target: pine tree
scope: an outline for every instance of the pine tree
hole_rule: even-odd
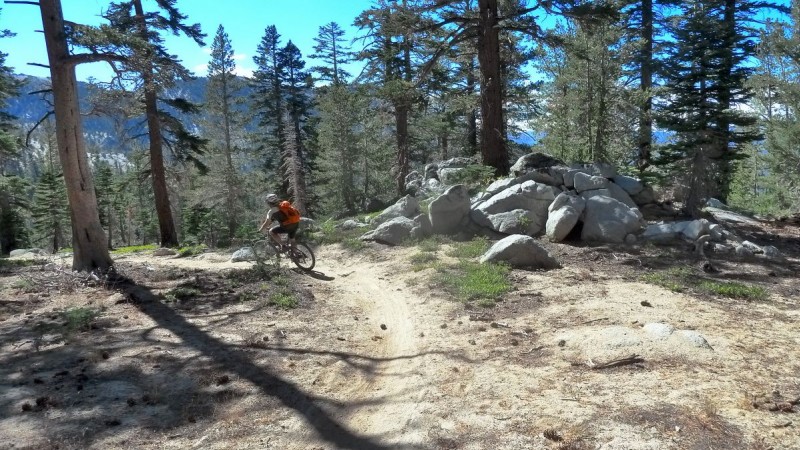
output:
[[[308,153],[306,144],[307,138],[307,129],[306,125],[311,107],[309,87],[310,75],[304,69],[305,63],[299,50],[290,40],[279,54],[282,68],[281,79],[282,89],[285,93],[286,113],[284,121],[286,125],[283,143],[283,158],[284,176],[294,200],[295,206],[304,214],[308,214],[308,200],[307,175],[312,165]]]
[[[409,14],[405,0],[398,4],[384,0],[378,2],[373,9],[365,11],[356,19],[356,23],[366,34],[369,43],[360,54],[361,58],[369,60],[371,80],[381,86],[380,95],[393,106],[396,147],[396,157],[394,167],[396,193],[402,196],[405,192],[405,180],[410,170],[411,163],[409,129],[411,110],[417,92],[412,82],[413,75],[411,49],[413,44],[411,35],[412,31],[406,18]]]
[[[110,23],[111,28],[120,33],[128,33],[133,29],[138,40],[122,39],[117,34],[116,49],[119,53],[128,52],[130,56],[121,60],[124,71],[137,74],[141,80],[150,148],[150,169],[162,246],[173,247],[179,244],[167,185],[164,158],[164,146],[172,151],[178,161],[190,161],[201,165],[197,155],[202,153],[203,141],[187,131],[179,119],[167,112],[167,107],[185,113],[198,111],[195,106],[181,98],[164,99],[158,96],[179,79],[191,79],[191,74],[180,63],[176,56],[169,54],[159,33],[164,30],[177,34],[183,34],[192,39],[199,45],[204,45],[203,40],[205,35],[201,32],[199,24],[188,25],[184,23],[186,17],[177,10],[174,0],[157,0],[160,12],[144,12],[141,0],[112,3],[104,16]]]
[[[746,160],[744,170],[740,166],[735,177],[730,204],[749,209],[754,205],[762,206],[758,212],[778,215],[800,211],[800,149],[797,145],[800,134],[800,121],[797,116],[800,109],[800,86],[797,82],[800,77],[800,59],[795,51],[800,45],[800,33],[797,26],[800,21],[800,3],[794,1],[786,21],[770,20],[761,32],[756,56],[760,64],[756,65],[756,72],[749,82],[755,93],[753,104],[761,116],[761,127],[764,131],[765,139],[757,151]],[[758,170],[751,170],[754,165]],[[755,186],[751,193],[750,186]]]
[[[635,98],[631,90],[626,88],[623,76],[624,55],[630,51],[629,45],[623,41],[623,27],[619,24],[607,19],[597,19],[590,21],[573,21],[554,30],[554,36],[558,38],[559,46],[550,47],[539,61],[538,69],[549,76],[550,80],[544,84],[540,101],[543,105],[543,112],[536,121],[536,128],[544,134],[541,143],[546,151],[566,161],[605,161],[620,165],[627,165],[636,155],[629,150],[636,144],[636,127],[630,117],[635,109]]]
[[[319,148],[319,160],[317,178],[319,179],[322,205],[326,212],[354,214],[358,209],[358,164],[361,159],[357,131],[359,111],[363,106],[358,97],[347,85],[335,84],[324,90],[319,99],[319,111],[320,117],[318,142]]]
[[[262,131],[263,140],[259,150],[263,152],[265,168],[269,171],[278,172],[283,162],[281,158],[281,152],[284,133],[284,97],[281,80],[283,70],[280,53],[280,35],[274,25],[266,28],[265,33],[258,46],[257,52],[253,59],[256,65],[251,84],[253,91],[251,99],[252,107],[258,118],[258,124]]]
[[[8,172],[7,167],[11,161],[19,158],[20,141],[15,135],[14,118],[2,111],[6,106],[7,99],[16,95],[20,84],[13,76],[13,71],[5,65],[6,53],[0,52],[0,255],[7,254],[13,249],[27,244],[27,231],[23,219],[23,210],[27,205],[25,199],[25,180]],[[6,30],[0,30],[0,38],[12,35]]]
[[[113,263],[109,254],[104,233],[99,219],[92,175],[88,164],[80,114],[75,113],[80,110],[78,100],[75,66],[81,63],[109,59],[95,52],[79,54],[71,54],[69,37],[74,37],[69,31],[81,28],[73,23],[68,30],[64,22],[59,0],[42,0],[37,3],[40,9],[51,76],[54,110],[60,159],[67,193],[73,236],[73,269],[82,271],[107,270],[111,269]]]
[[[69,231],[68,219],[63,215],[67,208],[65,191],[62,177],[49,170],[44,172],[36,187],[32,207],[32,215],[36,237],[36,242],[46,242],[49,249],[54,253],[69,244],[65,234]]]
[[[344,37],[345,33],[343,29],[335,22],[331,22],[320,27],[318,36],[313,39],[317,43],[314,47],[315,53],[309,57],[323,61],[324,65],[320,65],[316,66],[311,69],[319,74],[319,79],[330,82],[334,84],[343,84],[347,83],[350,75],[343,67],[351,62],[353,58],[352,52]]]
[[[695,1],[682,2],[681,11],[673,31],[675,38],[666,67],[666,84],[671,89],[665,95],[671,99],[663,107],[658,120],[662,126],[676,133],[676,142],[665,148],[658,159],[658,163],[669,166],[673,171],[684,175],[686,190],[683,207],[692,214],[696,214],[705,199],[712,197],[727,201],[731,176],[731,162],[739,158],[740,145],[755,140],[759,135],[752,127],[756,119],[738,110],[735,105],[743,104],[753,95],[745,85],[745,80],[751,70],[745,63],[753,51],[752,40],[737,23],[746,19],[739,16],[752,13],[745,5],[737,12],[735,2],[719,0],[711,1]]]
[[[235,73],[236,65],[233,58],[234,54],[230,39],[221,24],[218,29],[211,47],[211,58],[208,68],[208,83],[206,91],[206,109],[209,113],[209,124],[206,135],[211,137],[212,146],[222,158],[221,170],[214,170],[209,176],[221,176],[220,190],[205,193],[205,197],[220,198],[211,206],[225,210],[227,233],[228,240],[233,238],[239,226],[241,211],[241,196],[239,172],[234,162],[234,140],[238,130],[242,128],[244,121],[236,106],[236,100],[243,86],[240,80]],[[222,124],[222,137],[216,132]],[[215,163],[212,167],[221,167]],[[218,154],[211,157],[216,158]]]
[[[465,41],[472,41],[477,52],[478,68],[480,72],[481,152],[483,164],[493,167],[497,175],[507,175],[510,167],[510,155],[506,140],[507,120],[503,108],[504,102],[503,61],[501,55],[500,36],[504,29],[510,32],[523,32],[539,41],[545,41],[546,34],[531,13],[538,11],[572,17],[596,17],[611,14],[615,8],[611,4],[589,2],[557,1],[537,2],[530,6],[524,1],[501,2],[497,0],[478,0],[476,9],[464,8],[461,0],[427,0],[419,8],[430,16],[431,25],[423,26],[421,30],[445,29],[449,31],[448,38],[440,44],[438,51],[434,53],[423,71],[423,76],[448,49]]]
[[[119,199],[114,180],[114,175],[113,170],[109,163],[98,159],[95,163],[96,182],[95,187],[101,224],[106,228],[107,239],[109,249],[113,249],[114,232],[114,228],[118,226],[116,222]]]

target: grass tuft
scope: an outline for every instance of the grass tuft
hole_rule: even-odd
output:
[[[187,257],[196,255],[204,253],[207,249],[207,246],[200,244],[202,245],[191,245],[182,247],[177,250],[178,257]]]
[[[359,237],[373,228],[371,227],[358,228],[349,230],[344,230],[336,227],[341,221],[335,221],[329,220],[322,223],[319,232],[314,233],[310,236],[310,240],[320,245],[329,244],[341,244],[343,248],[354,251],[360,250],[366,247],[366,243],[360,240]]]
[[[647,273],[640,278],[644,282],[660,286],[674,292],[683,292],[692,290],[723,297],[751,300],[764,300],[768,298],[768,291],[762,287],[735,282],[726,282],[698,279],[689,268],[682,267],[678,268],[671,268],[665,271]]]
[[[65,321],[65,325],[68,331],[68,332],[83,331],[89,330],[94,319],[99,315],[99,311],[89,308],[78,307],[76,308],[71,308],[63,312],[62,315]]]
[[[299,302],[296,297],[292,292],[284,290],[280,290],[269,295],[269,304],[285,309],[291,309],[297,307]]]
[[[197,296],[201,294],[201,292],[195,288],[183,287],[176,287],[168,292],[165,296],[166,299],[172,301],[183,301]]]
[[[469,241],[454,243],[451,249],[447,253],[448,256],[459,258],[476,258],[481,256],[488,250],[490,243],[486,238],[481,237],[477,237]]]
[[[155,244],[147,244],[145,245],[137,245],[133,246],[121,247],[111,251],[112,255],[123,255],[127,254],[140,252],[145,251],[153,251],[159,247]]]
[[[434,281],[460,300],[465,302],[476,301],[478,305],[489,307],[494,305],[497,298],[510,291],[512,286],[508,277],[511,269],[506,265],[489,263],[483,264],[471,261],[460,261],[458,265],[446,267],[438,267],[437,272],[434,276]]]
[[[726,282],[704,281],[699,284],[699,288],[706,292],[725,297],[750,300],[764,300],[768,297],[768,293],[763,287],[757,286],[747,285],[735,282]]]
[[[435,266],[438,259],[436,255],[432,253],[424,253],[420,252],[415,254],[410,257],[410,260],[412,264],[412,269],[415,273]]]

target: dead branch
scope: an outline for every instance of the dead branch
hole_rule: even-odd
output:
[[[594,370],[598,370],[617,367],[644,362],[644,359],[635,354],[624,358],[622,358],[613,360],[608,362],[602,363],[594,363],[590,358],[586,364],[590,369]]]
[[[39,119],[27,133],[25,143],[26,147],[30,145],[30,139],[32,134],[38,127],[40,125],[52,115],[54,114],[54,110],[49,110],[43,117]]]
[[[591,323],[608,319],[608,317],[601,317],[603,318],[599,318],[586,321],[581,323],[582,324],[587,324]]]

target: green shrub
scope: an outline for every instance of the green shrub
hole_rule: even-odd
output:
[[[664,288],[669,290],[673,292],[683,292],[685,289],[683,285],[679,283],[667,274],[659,272],[652,272],[654,273],[649,273],[642,276],[641,280],[647,283],[656,285]]]
[[[454,243],[450,251],[448,251],[446,255],[458,258],[476,258],[484,254],[488,249],[490,244],[487,238],[477,237],[469,241]]]
[[[415,254],[410,257],[410,260],[412,264],[412,269],[415,273],[435,266],[435,264],[438,260],[437,256],[432,253],[424,253],[420,252]]]
[[[657,285],[675,292],[684,292],[691,289],[709,294],[731,298],[753,300],[765,300],[768,296],[768,292],[763,287],[750,285],[734,282],[723,282],[699,279],[693,274],[691,269],[686,267],[675,267],[664,271],[648,273],[642,276],[641,280],[647,283]]]
[[[281,308],[287,309],[291,309],[297,307],[299,302],[294,294],[285,290],[281,290],[271,293],[269,297],[269,304],[274,305]]]
[[[704,281],[700,283],[699,288],[706,292],[725,297],[750,300],[765,300],[768,296],[767,290],[759,286],[753,286],[735,282],[726,282]]]
[[[352,250],[359,250],[364,248],[366,244],[360,241],[359,237],[373,228],[369,227],[359,228],[349,230],[345,230],[335,227],[342,221],[327,220],[321,224],[319,232],[312,233],[309,240],[321,245],[328,244],[342,244],[343,247]]]
[[[200,244],[202,245],[192,245],[186,246],[179,248],[177,252],[179,257],[187,257],[196,255],[204,253],[208,248],[207,246]]]
[[[186,287],[176,287],[168,292],[165,296],[167,300],[176,301],[182,301],[200,295],[201,293],[200,291],[194,288]]]
[[[89,330],[93,321],[100,313],[96,310],[88,308],[79,307],[69,309],[63,312],[62,316],[65,321],[65,326],[69,332],[82,331]]]
[[[417,246],[421,252],[435,252],[439,250],[441,243],[436,237],[429,237],[418,242]]]
[[[0,271],[26,267],[43,264],[47,261],[41,259],[12,259],[0,258]]]
[[[36,290],[36,284],[33,280],[26,278],[20,278],[12,284],[12,288],[26,292],[32,292]]]
[[[156,249],[159,247],[155,244],[146,244],[144,245],[137,245],[133,246],[121,247],[111,251],[112,255],[121,255],[139,252],[146,251],[151,251]]]
[[[495,171],[494,167],[477,164],[464,167],[448,177],[447,181],[452,184],[462,184],[466,185],[470,193],[475,193],[491,184],[495,176]]]
[[[494,306],[496,298],[510,291],[512,286],[508,277],[511,269],[506,265],[489,263],[483,264],[471,261],[460,261],[458,265],[447,267],[438,267],[434,280],[448,292],[464,302],[475,301],[482,306]]]

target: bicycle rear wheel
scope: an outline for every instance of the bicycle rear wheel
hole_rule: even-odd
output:
[[[315,255],[309,246],[304,243],[297,243],[294,249],[289,254],[291,260],[297,267],[305,271],[311,271],[315,265]]]

